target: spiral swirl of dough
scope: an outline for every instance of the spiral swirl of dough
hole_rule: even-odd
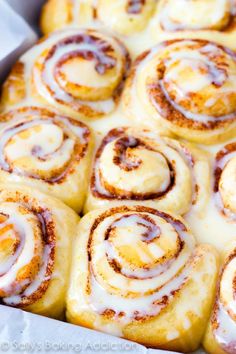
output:
[[[13,183],[9,184],[0,184],[0,300],[2,304],[20,308],[40,315],[57,318],[61,318],[63,314],[65,306],[65,298],[69,272],[73,237],[79,221],[79,217],[75,212],[60,201],[40,192],[36,189],[31,188]]]
[[[129,66],[129,54],[123,45],[116,39],[101,32],[93,30],[71,30],[56,34],[48,38],[48,47],[39,55],[34,63],[32,74],[33,85],[36,92],[45,100],[55,106],[59,105],[60,109],[75,115],[76,114],[86,118],[96,118],[112,111],[114,108],[120,93],[123,82]],[[58,35],[63,38],[57,38]]]
[[[73,169],[73,165],[81,160],[84,156],[88,147],[88,140],[90,133],[89,129],[82,123],[56,114],[45,109],[32,107],[28,108],[23,108],[13,111],[0,118],[9,121],[0,132],[0,167],[3,171],[15,174],[21,176],[25,176],[36,179],[40,179],[50,184],[61,183]]]
[[[125,110],[141,124],[156,126],[162,125],[179,136],[196,142],[209,143],[217,142],[232,136],[235,132],[236,126],[236,54],[230,50],[215,43],[203,40],[184,40],[168,41],[143,54],[136,60],[127,83],[123,101]]]
[[[169,348],[167,344],[173,335],[184,343],[183,336],[186,329],[191,331],[193,322],[198,322],[199,315],[212,296],[208,291],[199,293],[199,288],[211,286],[215,278],[216,266],[215,254],[209,246],[204,245],[196,246],[194,238],[188,229],[183,220],[158,210],[142,206],[123,206],[110,209],[94,211],[86,215],[81,222],[75,247],[74,260],[72,267],[71,285],[69,291],[67,307],[67,313],[69,321],[109,332],[116,329],[114,333],[139,342],[145,342],[144,336],[139,337],[142,330],[148,337],[147,344],[165,348]],[[191,292],[197,299],[195,304],[197,309],[196,316],[191,311],[185,330],[180,322],[189,314],[188,305],[181,307],[181,319],[171,322],[162,320],[166,313],[176,319],[175,310],[176,302],[186,303],[185,289],[193,289],[197,285],[196,291]],[[173,348],[183,349],[176,344]],[[145,330],[145,322],[149,328]]]
[[[41,39],[38,43],[25,53],[13,67],[9,76],[3,85],[1,105],[1,111],[6,111],[24,105],[32,106],[38,105],[43,106],[48,105],[73,118],[88,121],[102,117],[115,109],[119,102],[124,83],[130,67],[130,56],[126,48],[119,40],[103,31],[88,29],[66,29],[54,33]]]
[[[158,5],[159,19],[162,28],[166,31],[193,30],[215,30],[222,31],[230,26],[236,13],[236,4],[234,0],[170,0],[161,0]]]
[[[138,202],[143,205],[154,206],[162,209],[169,210],[182,214],[186,213],[190,208],[192,204],[201,204],[205,194],[207,196],[206,189],[207,172],[209,175],[209,168],[207,159],[203,152],[192,145],[187,143],[181,143],[173,139],[167,138],[161,138],[156,134],[146,130],[131,128],[117,128],[112,130],[106,135],[96,153],[93,168],[87,202],[85,207],[86,211],[107,205],[116,205],[124,203],[133,204]]]
[[[13,200],[12,198],[1,203],[0,208],[0,296],[3,303],[12,306],[25,307],[33,304],[41,298],[45,293],[49,285],[53,270],[55,254],[55,243],[56,241],[54,229],[55,227],[51,212],[50,210],[41,208],[39,205],[35,204],[33,200]]]
[[[78,121],[55,113],[46,109],[37,107],[23,107],[12,111],[0,117],[3,122],[6,121],[0,130],[0,182],[16,182],[29,185],[61,199],[67,204],[78,211],[80,211],[84,200],[88,176],[88,167],[90,158],[92,137],[89,129],[85,124]]]

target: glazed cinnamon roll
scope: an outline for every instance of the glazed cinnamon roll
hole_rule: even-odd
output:
[[[28,185],[59,198],[78,212],[80,212],[84,202],[88,177],[88,170],[90,162],[92,145],[93,146],[91,133],[88,127],[79,121],[56,114],[46,109],[33,107],[23,107],[0,116],[1,121],[6,121],[0,129],[0,183],[4,182],[8,183],[15,182]]]
[[[186,215],[184,216],[193,231],[199,242],[205,242],[210,243],[221,251],[229,242],[235,240],[236,214],[236,197],[235,190],[236,182],[235,178],[236,162],[236,144],[234,140],[223,146],[213,148],[217,151],[211,155],[211,179],[209,183],[209,189],[205,189],[205,199],[204,206],[202,206],[202,212],[197,214],[194,205]]]
[[[156,133],[139,129],[126,127],[113,129],[106,135],[96,153],[93,165],[88,197],[85,206],[85,212],[108,205],[111,206],[126,204],[133,205],[138,203],[144,205],[160,208],[166,210],[170,210],[179,214],[185,214],[193,205],[200,210],[202,205],[206,203],[205,197],[209,188],[209,164],[207,158],[204,152],[190,144],[186,143],[182,143],[172,139],[159,137]]]
[[[229,248],[226,253],[220,277],[215,305],[214,306],[213,311],[204,341],[204,346],[209,354],[234,354],[236,351],[236,312],[235,287],[236,277],[235,273],[236,269],[236,243],[234,242]]]
[[[147,25],[155,9],[157,1],[155,0],[121,0],[117,1],[103,0],[94,1],[94,0],[85,1],[77,0],[61,0],[58,4],[58,0],[49,0],[44,7],[41,18],[41,26],[43,33],[47,34],[60,28],[67,26],[77,25],[78,26],[91,24],[95,21],[109,28],[122,35],[129,35],[143,30]]]
[[[171,32],[174,31],[184,31],[209,30],[226,31],[233,30],[236,24],[236,4],[235,0],[160,0],[158,6],[158,17],[161,28],[165,31]]]
[[[72,323],[110,333],[153,347],[186,352],[194,350],[199,346],[209,314],[214,294],[214,290],[217,271],[217,257],[213,248],[207,245],[196,246],[194,238],[183,220],[155,209],[142,206],[121,206],[116,208],[93,211],[85,216],[81,221],[74,251],[70,284],[67,300],[67,319]]]
[[[9,306],[18,307],[28,311],[42,315],[53,317],[59,317],[63,314],[65,299],[65,295],[68,279],[71,254],[71,249],[73,238],[78,222],[78,217],[73,211],[58,200],[47,196],[31,188],[25,187],[21,187],[17,184],[0,184],[0,299],[1,303]]]
[[[230,219],[235,222],[236,220],[236,196],[235,192],[236,182],[235,176],[236,162],[236,142],[233,142],[226,145],[216,154],[214,170],[214,186],[215,200],[218,208],[221,213],[226,217]]]
[[[3,110],[9,109],[9,106],[19,104],[23,101],[25,105],[33,102],[37,104],[49,105],[76,119],[82,119],[87,120],[91,118],[97,119],[113,111],[118,103],[124,80],[126,76],[130,61],[129,55],[126,49],[120,41],[102,32],[86,29],[72,29],[54,33],[50,36],[45,38],[25,54],[13,68],[11,73],[3,88],[2,101]]]
[[[204,40],[177,40],[163,43],[139,56],[134,65],[128,80],[124,94],[123,103],[125,112],[129,113],[130,119],[134,118],[137,123],[153,127],[164,126],[180,137],[193,141],[206,144],[216,143],[233,136],[236,131],[236,53],[215,43]]]

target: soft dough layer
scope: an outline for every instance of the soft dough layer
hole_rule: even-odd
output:
[[[93,143],[90,129],[85,124],[70,118],[56,114],[43,108],[35,107],[24,107],[0,116],[1,121],[5,122],[0,129],[0,182],[15,182],[28,185],[60,199],[79,213],[83,207],[88,181],[88,175]]]
[[[212,314],[205,337],[203,344],[208,353],[215,354],[234,354],[236,351],[236,317],[235,282],[236,260],[236,243],[235,240],[232,244],[228,245],[227,249],[224,254],[223,264],[219,281],[217,294]]]
[[[85,212],[89,211],[105,206],[115,206],[124,204],[133,205],[138,203],[143,205],[161,208],[161,209],[175,212],[179,214],[185,214],[194,206],[200,214],[202,207],[206,204],[209,185],[209,177],[210,175],[208,157],[204,152],[193,145],[189,143],[185,143],[172,139],[158,136],[157,133],[142,129],[122,127],[111,130],[104,138],[95,155],[91,176],[87,200],[85,206]]]
[[[51,317],[60,317],[63,315],[65,300],[65,294],[68,280],[71,257],[71,249],[75,232],[79,219],[77,215],[69,208],[59,201],[30,188],[12,184],[0,184],[0,270],[1,274],[0,281],[0,294],[1,302],[9,306],[19,307],[23,309],[34,313]]]
[[[196,246],[194,238],[182,219],[173,216],[160,211],[142,206],[121,206],[116,208],[99,210],[87,214],[80,223],[74,251],[72,270],[67,301],[67,319],[72,323],[107,332],[154,347],[185,352],[192,351],[198,347],[205,329],[212,303],[217,273],[217,257],[215,251],[211,246],[205,245]]]

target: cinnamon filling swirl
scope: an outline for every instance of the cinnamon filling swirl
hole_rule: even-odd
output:
[[[48,40],[49,44],[47,48],[39,55],[34,64],[33,71],[33,87],[40,95],[50,103],[61,105],[61,108],[69,109],[76,113],[89,118],[99,117],[113,110],[119,98],[130,63],[130,57],[125,47],[118,40],[103,33],[93,30],[69,30],[64,32],[64,36],[60,34],[53,35],[42,43],[43,47]],[[52,40],[54,36],[56,40]]]
[[[45,209],[36,204],[34,200],[28,200],[26,199],[17,201],[10,198],[0,205],[0,212],[0,292],[1,302],[10,306],[21,307],[29,306],[41,298],[47,290],[52,275],[55,255],[55,240],[54,222],[50,210]]]
[[[87,151],[90,136],[90,132],[86,125],[78,121],[66,117],[60,116],[43,108],[28,107],[30,108],[22,108],[11,112],[1,117],[2,120],[9,121],[0,132],[0,170],[13,174],[40,180],[50,184],[56,184],[63,183],[74,170],[75,166],[83,159]]]
[[[150,208],[138,206],[132,207],[123,206],[105,211],[96,218],[90,230],[90,235],[88,243],[88,278],[86,294],[88,301],[96,312],[107,318],[114,318],[119,321],[142,320],[156,316],[169,304],[184,285],[188,278],[190,270],[189,266],[192,261],[191,257],[195,242],[184,224],[179,220],[163,212]]]
[[[111,130],[104,138],[95,155],[90,182],[89,192],[86,203],[85,210],[90,211],[106,205],[120,205],[122,201],[134,205],[135,201],[139,201],[143,205],[157,207],[163,210],[172,211],[176,212],[181,215],[187,213],[191,206],[199,203],[203,189],[200,185],[201,176],[198,170],[202,168],[202,162],[208,170],[208,164],[206,159],[202,153],[189,144],[184,144],[172,139],[159,137],[148,130],[140,130],[124,127]]]

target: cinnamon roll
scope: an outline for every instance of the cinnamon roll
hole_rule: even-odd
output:
[[[77,0],[61,0],[58,4],[58,0],[49,0],[44,7],[41,18],[41,26],[43,33],[47,34],[57,29],[69,26],[76,25],[78,26],[91,24],[95,21],[122,35],[129,35],[143,30],[147,25],[151,17],[154,13],[157,1],[155,0],[121,0],[117,1],[103,0],[94,1],[94,0],[85,1]]]
[[[129,55],[123,44],[115,38],[99,31],[86,29],[72,29],[55,33],[43,39],[35,46],[25,54],[13,68],[11,73],[3,88],[2,101],[2,105],[3,109],[8,110],[9,106],[18,104],[31,105],[35,104],[48,105],[76,119],[82,119],[86,120],[99,118],[113,111],[118,103],[122,88],[130,63]]]
[[[73,211],[58,200],[47,196],[31,188],[26,187],[22,187],[17,184],[0,184],[0,191],[0,299],[1,303],[9,306],[18,307],[37,314],[53,317],[59,317],[63,314],[65,302],[65,294],[68,280],[71,254],[71,249],[73,238],[78,222],[78,217]]]
[[[218,207],[223,215],[227,217],[236,222],[236,196],[235,192],[236,182],[235,174],[236,166],[236,142],[231,142],[223,147],[216,155],[215,161],[214,172],[214,190],[216,202]]]
[[[85,212],[108,205],[113,206],[125,204],[133,205],[138,203],[142,205],[156,207],[181,214],[185,214],[193,205],[200,210],[206,202],[206,198],[209,187],[209,164],[206,153],[188,143],[184,143],[168,138],[161,138],[154,132],[133,128],[124,127],[111,130],[104,138],[96,153],[93,165],[88,197],[85,206]]]
[[[124,94],[123,101],[125,112],[139,124],[155,127],[164,126],[178,136],[195,142],[207,144],[216,143],[231,137],[236,133],[236,53],[227,48],[205,40],[191,40],[186,39],[165,42],[142,54],[135,62],[128,80]]]
[[[33,107],[23,107],[0,116],[1,121],[7,121],[0,129],[0,183],[4,182],[8,183],[15,182],[28,185],[60,199],[78,212],[80,212],[84,202],[88,177],[88,172],[93,144],[90,130],[86,125],[78,121],[54,113],[46,109]]]
[[[226,253],[219,281],[217,294],[215,303],[210,321],[204,341],[204,346],[209,354],[236,354],[236,306],[235,293],[236,271],[236,241],[229,248]]]
[[[225,31],[234,30],[236,23],[236,4],[235,0],[160,0],[158,6],[158,17],[161,28],[165,31],[171,32],[174,31],[183,31],[210,30]]]
[[[224,145],[217,146],[212,149],[217,151],[211,157],[211,179],[209,183],[209,190],[205,189],[205,200],[204,205],[202,208],[202,213],[197,214],[194,205],[186,215],[184,216],[197,238],[199,242],[206,242],[210,243],[216,247],[221,251],[228,243],[234,240],[236,235],[235,231],[236,223],[236,196],[235,191],[236,181],[235,177],[236,163],[236,142],[233,140]]]
[[[217,272],[217,256],[213,248],[207,245],[196,246],[194,238],[183,220],[155,209],[142,206],[122,206],[114,208],[94,211],[86,215],[80,223],[74,251],[70,284],[67,299],[67,319],[72,323],[110,333],[153,347],[184,352],[195,350],[199,345],[206,326],[214,294],[214,290]]]

